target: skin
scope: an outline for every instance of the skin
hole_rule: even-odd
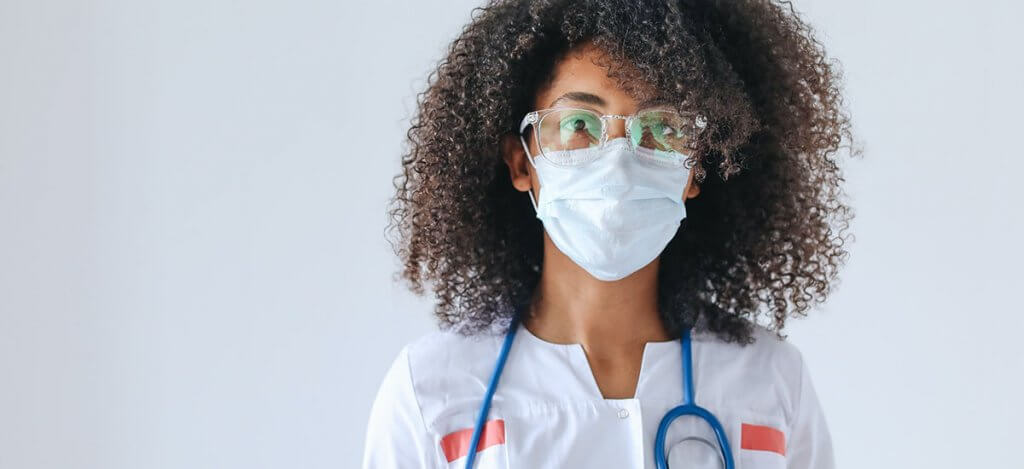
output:
[[[671,340],[659,317],[657,298],[659,258],[623,279],[615,281],[602,281],[592,276],[559,250],[545,232],[543,245],[544,255],[540,280],[523,325],[538,338],[553,343],[582,345],[595,380],[604,399],[634,398],[639,376],[645,343]],[[587,107],[606,114],[631,115],[644,106],[620,88],[597,61],[602,58],[602,51],[588,43],[571,52],[555,66],[551,82],[535,94],[534,109],[557,107]],[[532,189],[537,200],[542,188],[533,167],[528,160],[517,135],[508,135],[503,142],[503,157],[510,170],[512,186],[523,193]],[[555,103],[556,99],[573,92],[590,94],[601,98],[603,104],[564,98]],[[609,120],[608,139],[625,136],[624,120]],[[700,191],[691,174],[680,196],[685,199],[696,197]],[[527,138],[531,155],[540,156],[533,138]]]

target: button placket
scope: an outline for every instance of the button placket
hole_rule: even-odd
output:
[[[634,444],[634,467],[639,468],[645,467],[645,461],[646,453],[644,433],[644,427],[641,402],[638,398],[634,398],[625,402],[625,409],[629,416],[628,421],[632,428],[632,432]]]

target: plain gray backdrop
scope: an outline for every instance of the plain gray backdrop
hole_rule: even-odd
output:
[[[198,1],[0,0],[0,466],[4,469],[353,468],[361,458],[368,412],[381,378],[402,345],[434,328],[431,298],[416,298],[391,280],[399,265],[384,239],[385,213],[416,94],[478,2]],[[1024,372],[1021,347],[1021,184],[1022,64],[1019,2],[801,0],[794,4],[842,66],[848,103],[865,158],[843,162],[855,214],[850,260],[830,301],[787,329],[807,359],[830,426],[840,467],[1006,467],[1018,458]]]

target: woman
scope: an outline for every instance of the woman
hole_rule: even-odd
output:
[[[844,137],[851,138],[835,72],[805,24],[787,7],[760,1],[637,2],[624,0],[530,2],[494,1],[477,13],[450,48],[421,97],[390,213],[406,281],[421,295],[428,283],[439,299],[435,310],[441,329],[404,346],[387,373],[371,410],[363,468],[650,468],[657,467],[832,468],[831,438],[807,369],[798,350],[780,335],[786,320],[825,300],[845,256],[843,236],[853,212],[840,201],[842,176],[833,156]]]

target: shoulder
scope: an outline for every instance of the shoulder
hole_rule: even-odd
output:
[[[411,359],[437,358],[486,349],[493,346],[501,337],[497,335],[486,333],[474,335],[464,335],[450,330],[433,330],[418,337],[409,342],[406,346]]]
[[[763,357],[773,363],[790,367],[795,367],[798,371],[803,363],[802,353],[796,345],[789,341],[780,337],[773,331],[761,325],[755,325],[753,328],[753,336],[754,342],[750,345],[756,354]]]
[[[745,424],[766,425],[782,430],[786,444],[785,455],[790,467],[831,468],[835,466],[828,425],[813,385],[803,352],[792,342],[778,337],[773,331],[761,326],[754,326],[753,343],[737,350],[735,355],[744,363],[743,378],[747,387],[735,386],[742,391],[733,396],[734,401],[742,404],[733,408]],[[744,457],[754,458],[752,453],[746,452]]]
[[[405,345],[400,353],[407,367],[409,387],[419,405],[427,427],[440,432],[445,429],[434,429],[435,422],[462,408],[459,402],[472,395],[470,412],[475,411],[477,399],[487,385],[504,336],[486,333],[468,336],[445,330],[435,330],[417,337]]]
[[[713,349],[717,354],[728,356],[730,360],[741,360],[742,363],[759,368],[769,367],[777,371],[784,371],[799,370],[803,362],[802,354],[796,345],[777,336],[775,332],[762,325],[756,324],[752,326],[752,339],[751,343],[726,342],[709,332],[704,331],[694,335],[694,340],[702,343],[705,348]]]
[[[433,405],[430,400],[425,402],[416,386],[415,375],[415,362],[422,360],[422,349],[435,342],[428,337],[421,337],[401,347],[393,359],[379,387],[371,408],[367,426],[362,467],[398,467],[413,463],[417,467],[437,467],[438,463],[433,428],[424,418],[427,405]]]
[[[425,379],[433,375],[451,374],[455,370],[471,370],[484,365],[489,369],[500,346],[501,336],[484,334],[465,336],[455,332],[444,330],[436,330],[424,334],[409,342],[403,350],[407,357],[413,377],[414,384],[420,384]]]
[[[724,341],[710,333],[704,332],[695,335],[694,339],[700,348],[695,348],[695,354],[703,352],[701,362],[707,369],[718,370],[705,378],[713,383],[720,405],[739,405],[749,411],[772,414],[780,411],[789,419],[798,405],[804,378],[804,362],[802,354],[796,345],[779,337],[767,327],[755,325],[753,329],[753,341],[747,344]]]
[[[425,382],[429,385],[431,380],[452,377],[460,371],[470,370],[489,363],[497,353],[499,337],[485,334],[473,336],[464,336],[457,333],[443,330],[435,330],[419,336],[403,345],[394,357],[385,378],[386,382],[400,383],[415,390],[418,395]]]

